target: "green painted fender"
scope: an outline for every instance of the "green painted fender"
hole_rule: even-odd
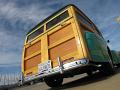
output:
[[[93,62],[108,62],[110,59],[107,48],[107,44],[103,37],[100,36],[100,35],[90,32],[86,31],[85,34],[86,41],[88,46],[89,51]]]

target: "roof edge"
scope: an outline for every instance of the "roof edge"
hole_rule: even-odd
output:
[[[49,19],[56,14],[62,10],[68,7],[72,6],[77,8],[78,7],[73,4],[69,4],[56,11],[43,20],[40,22],[33,28],[29,31],[26,33],[28,34],[35,29],[40,25],[47,21]]]

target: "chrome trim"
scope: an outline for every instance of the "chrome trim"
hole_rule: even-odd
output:
[[[67,63],[63,65],[62,64],[59,57],[58,56],[58,60],[59,66],[56,67],[51,69],[52,70],[50,70],[46,72],[43,73],[45,74],[38,74],[27,77],[24,78],[24,81],[27,82],[31,81],[38,78],[41,78],[52,75],[59,73],[57,74],[62,74],[67,71],[69,70],[73,70],[71,69],[77,68],[88,65],[89,61],[88,59],[82,59],[74,61],[73,62]],[[62,68],[62,72],[61,70]]]
[[[63,68],[64,70],[63,62],[62,62],[60,57],[57,58],[60,71],[61,74],[63,74]]]

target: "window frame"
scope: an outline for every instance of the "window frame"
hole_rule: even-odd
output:
[[[34,30],[27,34],[27,36],[26,43],[30,42],[35,39],[40,35],[45,33],[48,32],[49,29],[51,29],[56,26],[60,23],[64,21],[65,20],[67,20],[70,16],[70,14],[68,8],[64,9],[63,11],[59,12],[54,15],[49,19],[47,21],[43,23],[39,26],[38,27],[37,29],[32,29]],[[50,21],[64,13],[67,12],[68,16],[67,14],[67,17],[66,17],[59,22],[48,29],[47,28],[47,23],[51,22]],[[32,34],[41,28],[43,27],[43,32],[39,34],[33,38],[32,39],[28,39],[31,34]]]
[[[35,39],[36,38],[40,35],[44,33],[44,25],[42,25],[42,26],[36,29],[29,34],[27,36],[27,41],[25,42],[30,42],[30,41]],[[35,34],[35,33],[37,34],[33,36],[32,37],[31,35],[34,34]],[[41,31],[37,33],[36,32],[38,31]],[[29,36],[30,37],[31,36],[31,37],[29,40]]]
[[[57,25],[61,22],[65,20],[70,17],[69,11],[70,10],[66,9],[65,10],[55,15],[54,18],[52,18],[46,22],[46,31],[47,31],[53,27]],[[58,22],[53,25],[52,25],[48,28],[47,29],[47,24],[54,20],[55,18],[56,20],[56,17],[59,21]],[[63,16],[66,11],[67,13],[67,14],[65,18],[62,18],[60,21],[58,18],[59,17],[63,14]]]
[[[94,26],[93,23],[90,23],[92,22],[88,20],[87,17],[86,17],[81,13],[77,10],[75,10],[75,13],[76,17],[80,23],[81,24],[83,25],[92,31],[96,28]],[[79,17],[80,17],[80,18],[79,19]]]
[[[90,28],[88,24],[87,24],[83,22],[81,22],[83,21],[79,19],[78,22],[79,20],[80,25],[82,25],[87,28],[92,32],[96,33],[101,36],[103,37],[101,33],[96,26],[83,12],[83,15],[80,11],[80,10],[75,9],[75,14],[77,19],[78,19],[77,14],[78,13],[82,18],[83,16],[83,20],[84,18],[87,22],[88,21],[89,24],[91,24],[92,27]]]

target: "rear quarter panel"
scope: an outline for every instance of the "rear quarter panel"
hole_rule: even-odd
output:
[[[107,44],[103,38],[98,35],[94,33],[88,32],[86,30],[85,35],[86,40],[88,47],[89,51],[92,58],[92,61],[95,62],[108,62],[110,58],[108,54],[107,48]]]

